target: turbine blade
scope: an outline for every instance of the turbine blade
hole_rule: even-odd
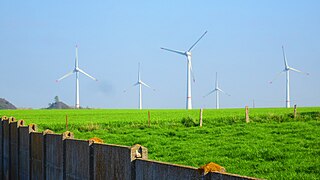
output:
[[[58,82],[66,78],[74,73],[74,71],[72,71],[68,73],[57,80],[55,81]]]
[[[289,67],[289,70],[296,71],[294,72],[302,73],[302,71],[296,69],[291,67]]]
[[[219,88],[218,88],[217,90],[227,95],[228,96],[232,96],[221,89]]]
[[[162,48],[161,46],[161,49],[175,53],[182,55],[186,55],[185,52],[181,51],[174,50],[166,48]]]
[[[218,75],[216,71],[216,78],[215,87],[218,88]]]
[[[211,94],[215,92],[217,90],[215,89],[211,91],[202,97],[206,97]]]
[[[191,70],[193,80],[194,84],[196,82],[194,73],[192,69]]]
[[[269,81],[270,84],[274,83],[272,82],[274,81],[284,72],[286,72],[286,69],[282,71],[278,73],[277,73],[271,81]]]
[[[127,92],[127,91],[135,86],[139,85],[141,83],[138,82],[134,84],[128,88],[127,88],[123,90],[124,93]]]
[[[195,81],[195,76],[193,70],[191,60],[190,62],[190,66],[191,68],[190,69],[193,80],[194,83]]]
[[[309,73],[306,73],[291,67],[289,67],[289,71],[290,70],[300,73],[307,75],[309,75]]]
[[[78,68],[78,71],[90,78],[96,81],[97,81],[97,79],[85,72],[83,70]]]
[[[285,67],[285,69],[289,68],[287,61],[286,56],[284,49],[284,46],[282,46],[283,55]]]
[[[207,32],[206,30],[199,39],[190,47],[188,51],[191,51],[195,46],[204,36]]]
[[[145,83],[141,81],[139,82],[146,87],[150,88],[151,90],[152,88],[150,86]]]
[[[79,67],[78,56],[78,45],[76,45],[75,48],[76,48],[76,52],[75,63],[75,68],[78,68]]]

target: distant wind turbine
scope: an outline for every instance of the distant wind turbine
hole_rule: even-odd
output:
[[[279,75],[284,72],[286,72],[286,108],[290,108],[290,89],[289,72],[290,70],[293,71],[300,73],[304,73],[304,74],[309,75],[309,73],[305,73],[299,70],[296,69],[289,66],[287,61],[286,56],[284,49],[284,46],[282,46],[283,55],[284,61],[285,69],[278,74],[274,79]],[[271,81],[269,82],[271,83],[275,80]]]
[[[132,87],[139,85],[139,108],[141,111],[142,107],[142,85],[151,89],[152,88],[141,80],[140,69],[140,62],[138,65],[138,80],[135,84],[134,83]],[[125,93],[127,90],[124,90]],[[154,88],[153,90],[155,90]]]
[[[186,109],[192,109],[192,105],[191,90],[191,74],[192,72],[193,80],[194,81],[195,81],[192,69],[192,63],[191,61],[192,55],[191,51],[195,46],[203,37],[207,32],[206,30],[199,39],[186,51],[185,52],[164,48],[161,47],[161,49],[175,53],[186,56],[187,58],[187,94],[186,105]]]
[[[217,73],[216,71],[216,76],[215,89],[214,89],[204,96],[205,97],[215,92],[216,94],[216,109],[219,109],[219,92],[225,93],[226,95],[230,96],[229,94],[225,92],[221,89],[219,87],[218,82],[218,78]]]
[[[60,78],[61,79],[56,80],[56,82],[58,82],[66,78],[74,73],[76,74],[76,95],[75,108],[80,108],[79,87],[79,72],[96,81],[97,81],[97,79],[93,77],[81,69],[79,68],[78,61],[78,47],[76,44],[76,53],[75,62],[75,66],[74,70],[73,70]]]

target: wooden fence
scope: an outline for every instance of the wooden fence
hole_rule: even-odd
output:
[[[97,143],[87,140],[76,140],[71,132],[66,132],[62,134],[56,134],[49,130],[42,132],[37,132],[37,127],[35,124],[25,125],[23,120],[17,121],[13,118],[2,117],[0,128],[0,179],[7,180],[25,179],[40,180],[44,179],[53,180],[65,179],[70,180],[80,179],[91,180],[111,179],[126,180],[179,179],[200,179],[204,180],[223,179],[255,179],[242,176],[224,173],[210,172],[206,174],[200,174],[197,168],[166,163],[148,160],[148,153],[147,148],[137,144],[132,147],[108,144]]]

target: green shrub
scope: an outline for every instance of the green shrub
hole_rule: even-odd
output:
[[[192,119],[189,115],[189,117],[185,118],[182,119],[181,122],[185,127],[193,127],[197,126],[197,123],[194,122],[193,117]]]

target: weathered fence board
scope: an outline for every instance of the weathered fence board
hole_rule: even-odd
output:
[[[19,139],[18,128],[23,125],[24,125],[24,121],[22,120],[18,120],[20,121],[16,121],[10,122],[9,127],[10,137],[9,135],[10,141],[10,168],[9,166],[10,172],[10,179],[14,179],[12,180],[18,179],[18,171],[19,157]]]
[[[0,129],[0,137],[1,135],[0,140],[0,179],[3,179],[3,169],[4,171],[3,166],[3,147],[4,149],[3,144],[3,132],[4,134],[3,127],[3,123],[6,123],[2,121],[8,121],[8,118],[5,116],[4,116],[2,117],[1,118],[0,124],[1,122]]]
[[[90,152],[89,141],[66,139],[65,141],[64,139],[65,145],[65,175],[65,179],[68,180],[73,180],[78,179],[89,180],[90,178]]]
[[[30,133],[33,132],[37,131],[37,129],[36,125],[30,125],[28,126],[23,126],[19,127],[18,132],[19,130],[19,165],[18,172],[19,172],[18,176],[20,180],[29,180],[30,178]]]
[[[131,162],[136,158],[136,153],[140,154],[139,158],[147,158],[147,151],[145,147],[139,146],[128,147],[130,146],[109,145],[105,144],[92,144],[93,170],[94,174],[93,175],[95,180],[101,179],[105,179],[106,176],[110,179],[120,179],[127,180],[131,179],[134,175],[132,164]]]
[[[73,134],[70,132],[66,132],[62,134],[46,134],[45,137],[45,151],[46,149],[45,155],[45,159],[46,179],[51,180],[56,180],[63,179],[64,160],[63,157],[64,157],[63,150],[64,149],[63,144],[63,140],[67,138],[73,138]]]
[[[9,141],[9,120],[5,120],[3,121],[2,122],[2,126],[3,136],[2,141],[3,151],[2,158],[3,156],[2,163],[2,179],[4,180],[8,180],[9,178],[9,170],[10,160],[9,153],[10,151],[9,146],[10,148]]]
[[[30,145],[31,145],[30,149],[31,155],[30,153],[31,162],[30,169],[31,175],[31,179],[34,180],[38,180],[45,179],[44,172],[44,137],[43,133],[39,132],[31,132],[30,135]]]
[[[135,161],[135,169],[136,173],[135,178],[137,180],[144,180],[146,179],[151,180],[155,179],[160,180],[164,180],[168,179],[173,180],[181,180],[179,179],[188,180],[201,179],[201,175],[196,168],[192,167],[177,165],[149,160],[137,159]]]
[[[242,176],[231,174],[223,173],[213,172],[209,172],[207,175],[206,173],[205,180],[257,180],[256,178],[246,177],[247,176]]]

